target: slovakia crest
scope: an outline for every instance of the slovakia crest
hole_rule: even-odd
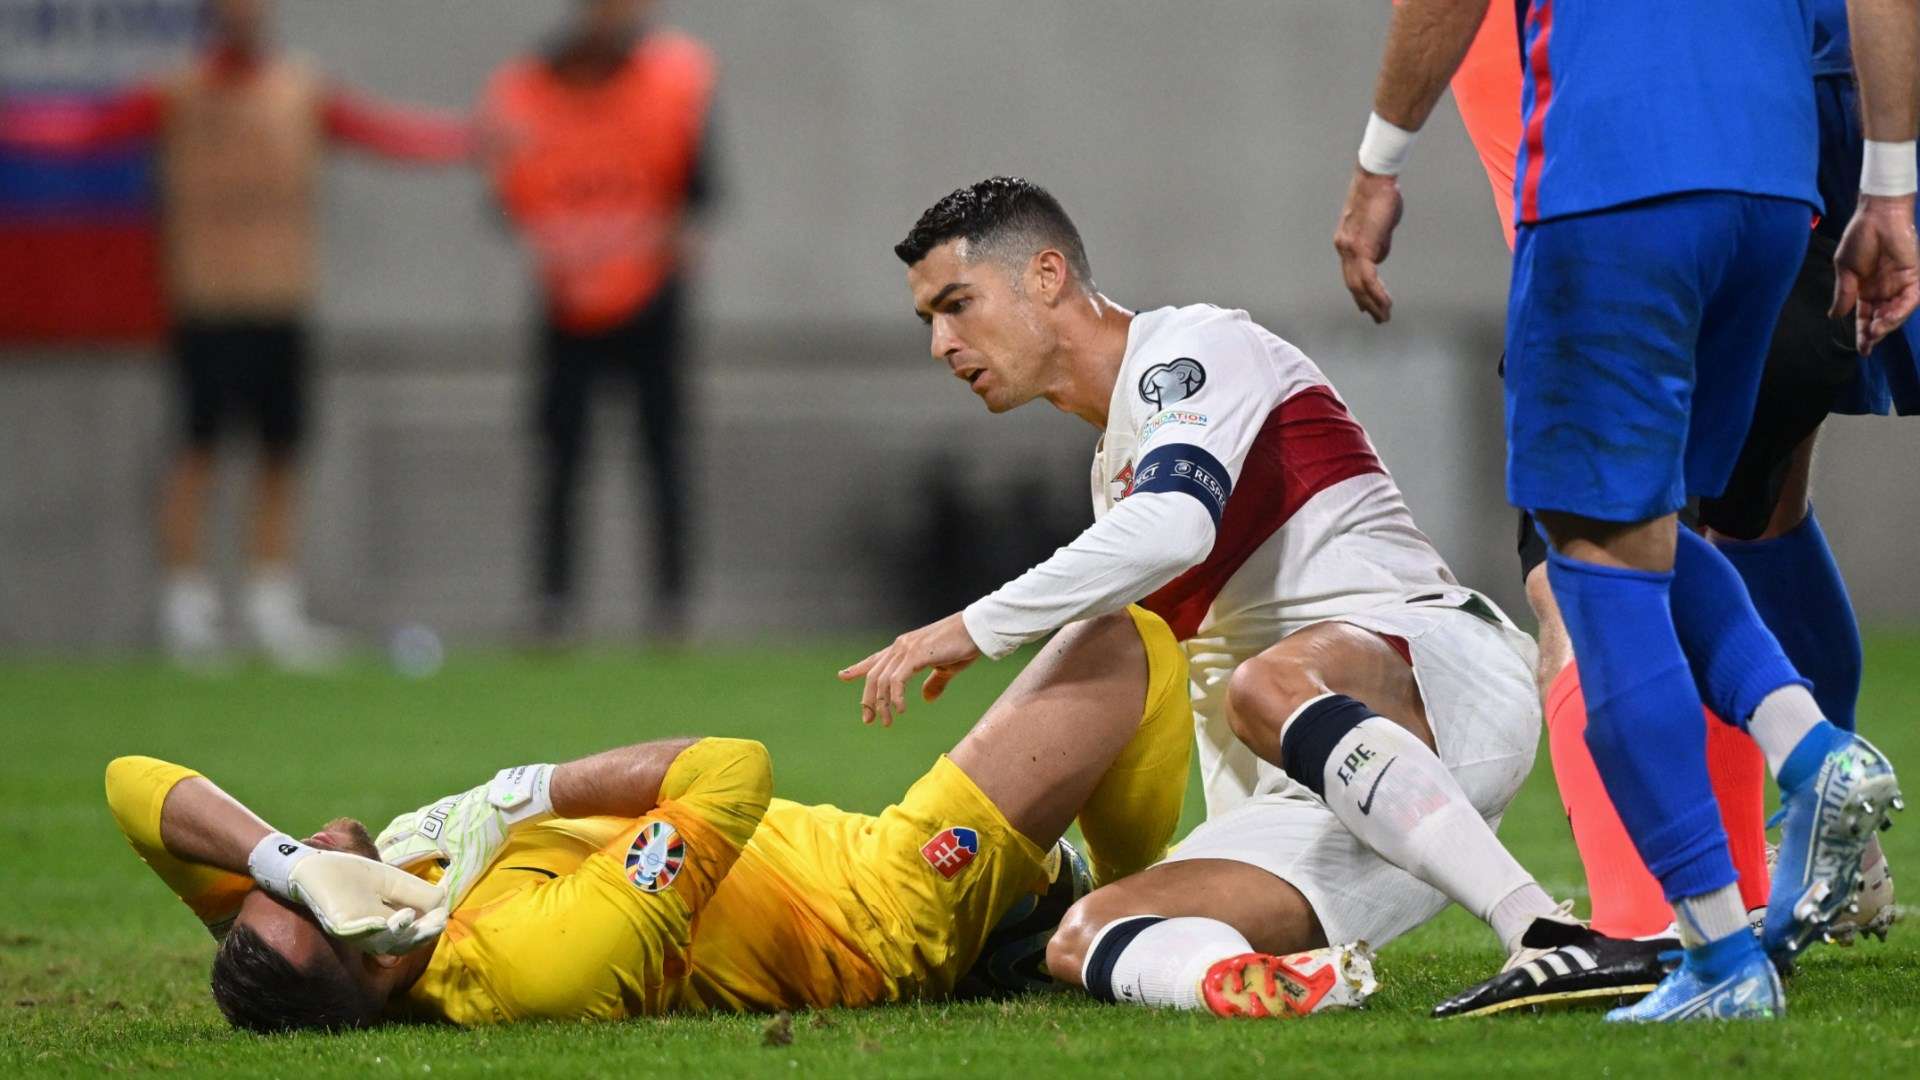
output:
[[[976,829],[961,827],[950,827],[936,834],[923,845],[920,852],[932,868],[948,880],[952,880],[974,860],[979,850],[979,839]]]
[[[647,893],[657,893],[669,887],[685,861],[685,845],[673,826],[663,821],[656,821],[647,825],[636,837],[625,858],[625,873],[632,884]]]

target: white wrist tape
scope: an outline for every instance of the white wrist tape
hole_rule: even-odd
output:
[[[1916,141],[1890,142],[1867,140],[1865,144],[1860,190],[1863,195],[1886,196],[1901,196],[1914,194],[1920,183],[1920,164],[1916,158]]]
[[[1418,132],[1406,130],[1384,119],[1376,112],[1370,115],[1358,153],[1358,163],[1362,169],[1378,175],[1397,176],[1407,163]]]
[[[552,815],[553,811],[550,790],[551,777],[555,767],[552,763],[514,767],[500,770],[489,785],[487,795],[489,804],[501,812],[502,819],[509,826]]]
[[[292,900],[291,876],[294,865],[318,851],[282,832],[274,832],[260,840],[248,857],[248,868],[255,881],[269,893],[283,900]]]

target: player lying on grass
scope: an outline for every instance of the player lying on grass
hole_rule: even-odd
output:
[[[1190,721],[1184,658],[1162,620],[1139,609],[1079,623],[1056,636],[971,731],[893,806],[874,816],[772,799],[771,761],[758,742],[719,738],[650,741],[561,765],[504,770],[494,781],[397,819],[374,844],[355,820],[334,820],[304,846],[279,833],[197,773],[149,758],[119,758],[107,768],[108,801],[133,847],[221,940],[211,974],[214,999],[233,1024],[255,1030],[356,1027],[402,1017],[472,1025],[537,1018],[618,1018],[643,1014],[867,1004],[948,996],[1007,911],[1066,871],[1050,849],[1077,815],[1097,873],[1119,877],[1159,858],[1177,824],[1187,773]],[[440,938],[403,956],[369,956],[328,933],[298,901],[316,860],[319,866],[357,864],[405,903],[427,908],[422,923],[446,922]],[[252,851],[294,860],[291,891],[271,873],[246,876]],[[406,877],[396,889],[375,854],[439,875],[437,886]]]
[[[907,678],[932,668],[922,693],[929,698],[980,655],[999,657],[1068,623],[1137,602],[1164,616],[1188,651],[1209,819],[1166,862],[1087,897],[1052,942],[1050,969],[1102,997],[1198,1008],[1202,977],[1215,962],[1253,950],[1279,954],[1332,942],[1393,940],[1456,902],[1489,924],[1514,960],[1535,944],[1599,941],[1563,913],[1500,843],[1493,829],[1532,765],[1540,724],[1530,676],[1532,644],[1487,598],[1460,585],[1417,525],[1368,438],[1319,369],[1297,349],[1238,312],[1201,304],[1133,313],[1099,292],[1077,228],[1053,196],[1030,182],[1001,176],[958,189],[927,210],[896,250],[935,357],[998,414],[1041,398],[1103,430],[1092,475],[1096,522],[1049,560],[959,613],[914,631],[841,674],[865,680],[863,715],[888,721],[904,707]],[[1651,985],[1639,970],[1626,985]]]

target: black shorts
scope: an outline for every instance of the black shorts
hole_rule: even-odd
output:
[[[306,416],[307,331],[295,320],[228,320],[190,319],[181,321],[173,332],[173,349],[179,373],[187,440],[195,448],[212,448],[236,423],[249,425],[269,453],[286,454],[297,448],[304,432]]]
[[[1724,491],[1717,497],[1700,499],[1700,521],[1717,532],[1738,539],[1756,539],[1767,527],[1779,498],[1795,449],[1818,429],[1855,377],[1859,364],[1853,348],[1852,319],[1829,319],[1826,314],[1833,294],[1835,239],[1813,232],[1803,265],[1776,323],[1748,436]]]

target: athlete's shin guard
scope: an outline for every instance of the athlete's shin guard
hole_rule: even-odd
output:
[[[1855,710],[1863,673],[1862,645],[1857,622],[1843,578],[1816,517],[1811,509],[1799,526],[1776,538],[1746,542],[1726,541],[1715,543],[1745,583],[1755,609],[1799,673],[1812,681],[1812,692],[1829,722],[1850,731],[1855,729]]]
[[[1585,741],[1610,798],[1645,865],[1660,882],[1669,901],[1711,892],[1733,882],[1736,876],[1707,772],[1705,728],[1699,721],[1699,697],[1677,637],[1668,601],[1673,574],[1601,566],[1570,559],[1556,551],[1549,556],[1549,578],[1573,645],[1588,708]]]

